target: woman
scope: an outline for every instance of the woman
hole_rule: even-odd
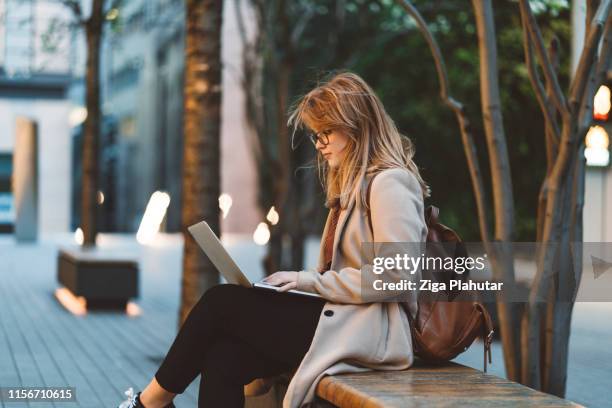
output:
[[[319,169],[325,185],[330,212],[323,234],[317,271],[283,271],[274,273],[264,280],[268,283],[280,286],[282,291],[293,289],[318,293],[322,299],[220,284],[207,291],[190,313],[153,380],[142,392],[125,402],[122,407],[167,407],[177,393],[181,393],[201,373],[199,407],[242,407],[244,403],[243,387],[256,379],[269,377],[295,370],[283,402],[283,407],[299,407],[312,401],[317,383],[323,375],[377,369],[397,370],[409,367],[413,361],[411,337],[406,313],[416,314],[416,295],[410,294],[406,302],[389,301],[390,293],[380,292],[365,300],[361,292],[361,242],[425,242],[427,234],[423,211],[423,201],[429,191],[412,159],[414,152],[410,140],[401,136],[372,89],[358,75],[341,72],[305,95],[290,114],[289,124],[295,128],[306,127],[312,131],[311,138],[318,152]],[[371,209],[368,221],[367,206]]]

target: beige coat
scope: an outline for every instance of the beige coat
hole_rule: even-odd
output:
[[[372,370],[399,370],[408,368],[413,363],[412,342],[405,308],[416,314],[416,295],[411,296],[407,303],[383,302],[384,291],[380,296],[379,302],[363,303],[361,296],[361,242],[426,242],[427,229],[424,219],[424,207],[421,188],[415,176],[406,169],[383,170],[374,180],[371,189],[370,204],[374,233],[372,237],[366,213],[360,202],[353,201],[340,215],[336,230],[331,269],[323,274],[312,271],[301,271],[298,276],[298,289],[318,293],[328,300],[321,315],[311,346],[291,380],[283,402],[283,408],[299,407],[313,400],[317,383],[325,375]],[[323,265],[323,253],[321,248],[318,265]],[[329,217],[323,235],[329,227]],[[367,187],[367,179],[362,186]]]

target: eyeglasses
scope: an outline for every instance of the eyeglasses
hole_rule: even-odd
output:
[[[332,129],[326,129],[316,133],[312,132],[311,131],[308,135],[310,140],[316,148],[317,141],[318,142],[323,146],[327,146],[330,142],[329,137],[333,131]]]

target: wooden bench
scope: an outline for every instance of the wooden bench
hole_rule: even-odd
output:
[[[317,389],[317,400],[315,404],[317,408],[337,407],[344,408],[352,407],[368,408],[391,407],[403,408],[414,407],[581,407],[581,405],[541,392],[511,381],[504,379],[455,363],[442,366],[433,366],[417,361],[410,369],[402,371],[381,371],[331,376],[324,377],[319,383]]]

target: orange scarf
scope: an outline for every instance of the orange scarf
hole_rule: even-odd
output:
[[[331,268],[331,264],[333,252],[334,244],[334,238],[337,225],[340,213],[340,207],[337,203],[336,205],[330,208],[330,223],[327,232],[326,236],[324,238],[323,245],[324,263],[319,272],[323,273]]]

